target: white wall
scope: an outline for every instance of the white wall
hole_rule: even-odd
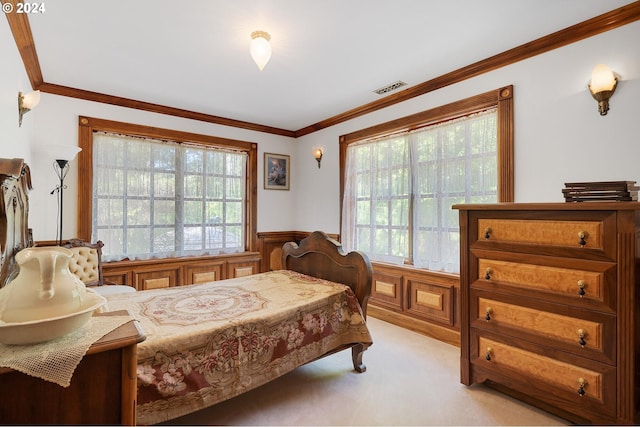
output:
[[[30,83],[8,24],[0,25],[0,57],[2,61],[0,68],[0,158],[22,158],[29,163],[31,154],[30,143],[33,126],[33,112],[28,113],[24,119],[22,127],[18,128],[18,92],[29,93],[32,89]]]
[[[515,202],[564,202],[561,190],[566,182],[631,180],[640,182],[640,49],[636,46],[640,36],[640,21],[623,27],[439,90],[301,138],[295,152],[297,159],[306,166],[294,171],[294,179],[306,190],[297,194],[296,230],[321,230],[331,233],[339,233],[339,136],[374,125],[508,85],[514,84],[515,142]],[[599,63],[606,63],[621,79],[611,101],[608,115],[600,117],[597,107],[587,88],[592,68]],[[317,144],[325,147],[321,170],[317,170],[311,151]]]
[[[563,202],[561,190],[567,181],[640,180],[640,116],[640,51],[635,45],[640,38],[640,21],[626,26],[358,118],[295,140],[288,138],[107,105],[44,94],[38,108],[28,114],[22,128],[17,127],[17,90],[30,90],[23,66],[7,25],[0,25],[0,53],[3,59],[0,83],[0,156],[5,157],[22,157],[31,163],[34,189],[30,196],[31,207],[30,222],[36,240],[56,239],[56,195],[49,195],[57,179],[43,148],[48,144],[77,144],[77,124],[79,115],[115,120],[256,142],[259,148],[258,213],[258,231],[300,230],[309,231],[320,229],[330,233],[339,233],[339,136],[360,129],[508,85],[514,84],[515,114],[515,197],[518,202],[548,201]],[[611,101],[611,111],[602,118],[586,87],[593,67],[602,62],[610,66],[622,79]],[[291,154],[291,191],[263,190],[263,152]],[[66,182],[69,188],[65,193],[64,238],[72,237],[76,231],[77,191],[77,165],[75,160]],[[323,146],[325,153],[319,170],[311,152],[314,146]]]

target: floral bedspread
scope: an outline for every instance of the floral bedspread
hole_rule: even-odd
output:
[[[368,346],[372,341],[355,295],[347,286],[289,271],[282,270],[203,284],[107,296],[109,310],[127,309],[139,322],[148,339],[138,345],[138,365],[137,424],[152,424],[169,420],[231,398],[268,382],[345,344],[362,343]]]

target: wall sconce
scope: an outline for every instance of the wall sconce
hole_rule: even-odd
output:
[[[59,183],[50,194],[58,193],[58,226],[57,235],[58,245],[62,247],[63,204],[63,191],[66,187],[64,181],[69,169],[69,162],[74,159],[81,150],[81,148],[76,146],[71,146],[53,145],[47,147],[47,150],[54,159],[53,164],[53,168],[59,179]]]
[[[21,127],[23,115],[25,114],[37,106],[40,100],[40,91],[36,90],[31,92],[24,95],[20,91],[18,94],[18,101],[19,123],[19,127]]]
[[[314,148],[313,151],[313,155],[316,160],[318,164],[318,168],[322,167],[321,166],[321,162],[323,155],[323,149],[321,148]]]
[[[250,52],[252,57],[261,72],[270,59],[271,55],[270,34],[264,31],[255,31],[251,33],[252,40],[250,46]]]
[[[618,80],[609,67],[603,64],[599,64],[593,69],[589,88],[590,92],[595,100],[598,101],[598,108],[600,115],[606,115],[609,109],[609,99],[615,91]]]

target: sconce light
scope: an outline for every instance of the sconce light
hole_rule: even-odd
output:
[[[58,245],[62,246],[63,203],[63,191],[66,187],[64,181],[69,169],[69,162],[74,159],[81,150],[81,148],[76,146],[51,145],[47,147],[47,150],[51,156],[55,159],[53,162],[53,168],[59,179],[59,183],[50,194],[58,193],[58,226],[57,235]]]
[[[251,33],[252,40],[250,46],[250,52],[252,57],[261,72],[270,59],[271,55],[270,34],[264,31],[255,31]]]
[[[322,167],[321,166],[321,162],[323,155],[323,149],[321,148],[317,148],[313,149],[313,155],[316,160],[318,164],[318,168]]]
[[[37,106],[40,100],[40,91],[36,90],[24,95],[20,91],[18,94],[18,101],[19,123],[19,127],[21,127],[23,115]]]
[[[609,99],[615,91],[618,80],[609,67],[603,64],[598,64],[593,70],[591,80],[589,87],[590,92],[595,100],[598,101],[598,108],[600,115],[606,115],[609,109]]]

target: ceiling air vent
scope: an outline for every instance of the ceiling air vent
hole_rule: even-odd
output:
[[[397,81],[393,83],[381,88],[374,90],[373,92],[379,94],[377,95],[382,95],[386,94],[403,86],[405,86],[408,84],[402,81]]]

